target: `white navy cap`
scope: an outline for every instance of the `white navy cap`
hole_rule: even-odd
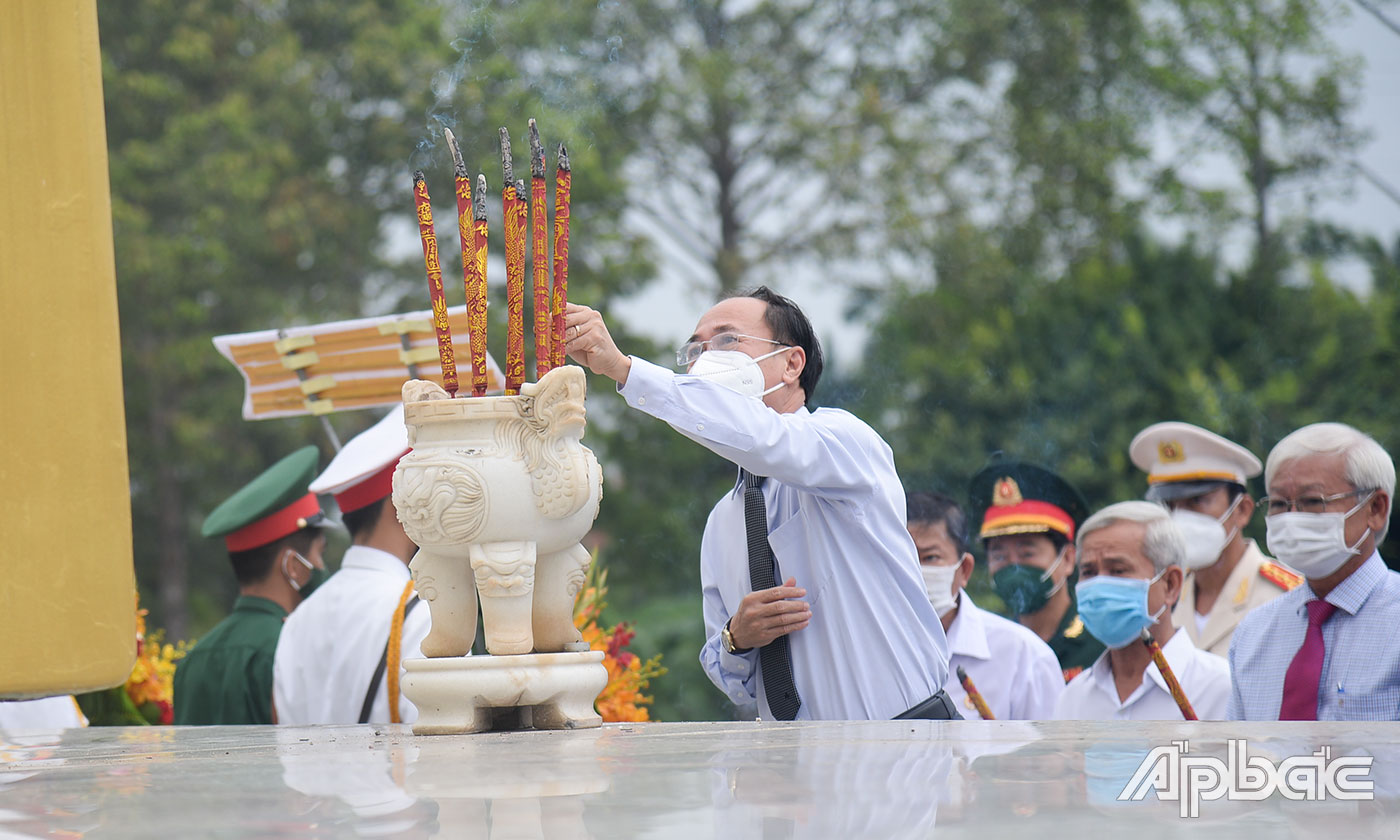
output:
[[[403,405],[399,404],[377,423],[352,439],[339,451],[327,467],[308,487],[313,494],[333,494],[342,514],[361,509],[390,495],[392,491],[392,477],[397,463],[409,450]]]
[[[1172,421],[1154,424],[1140,431],[1130,443],[1129,454],[1134,464],[1146,473],[1149,487],[1145,498],[1156,501],[1165,501],[1201,495],[1225,483],[1246,486],[1247,480],[1260,474],[1263,468],[1260,460],[1244,447],[1205,429],[1188,423]]]

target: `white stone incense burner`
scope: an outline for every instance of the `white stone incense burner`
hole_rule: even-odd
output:
[[[563,366],[547,372],[538,383],[524,383],[519,396],[452,398],[435,383],[415,379],[402,387],[410,451],[399,463],[393,478],[393,501],[406,532],[420,548],[410,566],[418,593],[431,610],[432,628],[420,647],[427,659],[405,661],[404,693],[420,709],[415,733],[475,732],[499,725],[574,728],[601,724],[591,703],[607,681],[601,652],[588,650],[572,621],[573,602],[584,582],[590,557],[579,542],[597,517],[603,479],[595,455],[580,443],[585,427],[585,377],[581,367]],[[475,638],[478,596],[488,657],[467,657]]]

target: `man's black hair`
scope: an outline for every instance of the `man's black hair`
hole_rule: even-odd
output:
[[[969,532],[968,520],[965,510],[954,499],[941,493],[927,492],[906,493],[907,523],[930,525],[943,524],[959,558],[968,552]]]
[[[236,579],[240,586],[245,586],[263,581],[272,572],[277,558],[284,548],[290,547],[304,557],[308,555],[315,540],[320,534],[320,528],[309,526],[271,543],[241,552],[230,552],[229,556],[232,563]]]
[[[342,513],[342,520],[348,531],[353,542],[362,532],[367,533],[372,530],[378,520],[385,503],[390,497],[386,496],[376,501],[351,512]]]
[[[804,401],[810,405],[824,366],[824,361],[820,343],[808,318],[794,302],[763,285],[751,290],[742,292],[732,296],[753,298],[766,302],[765,321],[773,334],[774,339],[786,345],[800,347],[804,350],[806,357],[805,366],[799,377],[799,386],[804,390]]]

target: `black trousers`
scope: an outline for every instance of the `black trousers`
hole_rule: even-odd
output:
[[[945,690],[940,689],[936,694],[899,715],[895,719],[956,720],[963,719]]]

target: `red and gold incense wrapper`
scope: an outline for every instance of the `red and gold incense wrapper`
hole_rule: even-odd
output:
[[[484,396],[488,386],[487,355],[487,326],[488,304],[487,280],[488,242],[487,202],[487,182],[484,174],[479,172],[473,211],[474,226],[473,233],[475,263],[471,273],[472,293],[468,299],[468,324],[472,340],[471,347],[473,367],[473,396]]]
[[[478,268],[484,264],[484,242],[480,261],[474,230],[472,184],[455,137],[449,128],[444,128],[444,135],[453,160],[458,224],[472,365],[473,396],[483,396],[486,389],[486,292],[484,271]],[[474,316],[479,310],[479,318]]]
[[[1141,639],[1151,653],[1152,658],[1169,689],[1171,696],[1178,706],[1185,720],[1196,721],[1198,718],[1158,643],[1146,628],[1141,632]]]
[[[433,321],[436,332],[442,373],[442,387],[454,397],[458,387],[454,353],[442,281],[437,242],[433,223],[431,206],[423,171],[414,171],[414,194],[427,276],[429,283],[433,315]]]
[[[551,349],[551,364],[556,367],[564,364],[564,353],[565,311],[567,307],[569,225],[570,221],[571,177],[570,164],[566,148],[561,142],[558,148],[555,189],[554,230],[554,272],[551,309],[553,320],[553,333]]]
[[[965,692],[983,720],[996,720],[989,706],[963,667],[959,665],[956,669],[956,674]]]
[[[531,118],[528,123],[531,160],[530,230],[536,370],[537,380],[552,368],[552,342],[553,326],[547,231],[547,208],[544,152],[535,120]]]
[[[517,395],[525,377],[524,366],[524,280],[525,238],[527,225],[525,204],[521,200],[516,187],[508,130],[504,126],[499,130],[504,183],[502,190],[507,284],[507,346],[505,376],[505,395]]]

